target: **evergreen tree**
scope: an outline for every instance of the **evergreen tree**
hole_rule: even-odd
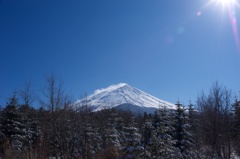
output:
[[[144,150],[140,155],[139,158],[144,159],[150,159],[151,157],[150,147],[151,145],[151,135],[153,130],[152,121],[149,119],[147,119],[143,125],[142,132],[142,143]]]
[[[95,155],[99,152],[101,148],[100,147],[102,141],[97,127],[94,127],[94,123],[90,120],[90,115],[87,115],[82,123],[81,137],[82,139],[81,143],[82,151],[82,158],[84,158],[89,159],[94,158]]]
[[[176,105],[176,123],[175,128],[176,130],[175,137],[177,141],[176,146],[180,151],[184,159],[190,159],[195,157],[195,152],[194,154],[192,146],[193,144],[192,133],[190,130],[191,125],[190,124],[188,116],[185,109],[184,110],[184,106],[178,102]]]
[[[28,158],[33,158],[34,152],[37,145],[37,144],[39,137],[39,128],[36,114],[37,114],[35,109],[30,107],[29,105],[21,105],[18,110],[18,112],[21,116],[22,121],[24,128],[23,130],[25,135],[26,135],[23,141],[25,154]]]
[[[178,148],[175,147],[174,145],[175,145],[177,141],[174,139],[173,135],[175,131],[174,125],[175,125],[174,113],[172,110],[168,110],[165,106],[164,108],[159,110],[160,116],[160,123],[158,128],[157,126],[157,131],[158,139],[160,139],[159,152],[161,158],[178,158],[178,159],[182,158]]]
[[[125,159],[136,159],[141,155],[139,154],[143,151],[143,147],[142,147],[140,142],[141,138],[141,133],[140,135],[139,130],[136,126],[136,124],[133,116],[129,125],[124,127],[124,135],[123,146],[122,148],[124,152]]]
[[[104,144],[103,145],[104,147],[102,148],[106,149],[107,153],[110,153],[110,157],[111,156],[115,158],[116,158],[120,156],[121,145],[120,140],[120,134],[117,130],[117,120],[118,118],[116,113],[113,109],[113,113],[112,111],[110,118],[109,117],[107,123],[108,127],[105,129],[105,133],[103,139]]]
[[[5,145],[5,150],[9,148],[11,149],[12,148],[15,152],[19,154],[22,150],[23,148],[23,144],[24,140],[26,137],[25,127],[24,126],[22,117],[20,115],[17,110],[18,106],[19,106],[17,96],[16,98],[16,93],[14,93],[7,103],[7,104],[2,113],[1,124],[1,131],[3,135],[4,133],[5,139],[5,143],[9,143],[10,144],[9,146]]]
[[[172,135],[175,130],[174,125],[174,120],[172,117],[172,115],[171,110],[168,110],[164,107],[163,109],[159,109],[157,113],[157,115],[160,120],[156,120],[160,123],[153,122],[151,129],[151,136],[149,144],[147,146],[147,152],[149,152],[150,156],[150,158],[157,159],[161,159],[170,158],[174,159],[174,158],[178,159],[181,158],[181,154],[179,150],[179,149],[174,146],[176,143],[176,139],[175,141]],[[156,115],[155,118],[156,119]]]

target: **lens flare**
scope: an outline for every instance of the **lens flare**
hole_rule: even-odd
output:
[[[201,16],[202,14],[201,10],[200,12],[199,10],[197,13],[197,16]]]
[[[210,4],[212,4],[221,5],[221,6],[223,10],[227,10],[230,21],[231,24],[234,37],[237,47],[237,48],[240,54],[240,40],[239,36],[238,31],[237,19],[235,14],[235,10],[238,5],[239,8],[239,4],[237,0],[210,0],[209,3]]]
[[[240,41],[238,31],[237,21],[233,6],[229,5],[228,6],[228,11],[229,17],[231,24],[235,40],[239,53],[240,51]]]

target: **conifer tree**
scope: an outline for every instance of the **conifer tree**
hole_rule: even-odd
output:
[[[6,141],[4,141],[10,143],[9,148],[12,148],[16,153],[20,154],[21,150],[22,152],[24,138],[26,137],[24,123],[23,125],[23,121],[20,115],[17,110],[18,106],[19,106],[17,96],[16,98],[16,93],[14,93],[7,103],[7,104],[2,113],[1,128],[1,132],[4,134]],[[9,147],[4,147],[7,148]]]
[[[95,155],[99,152],[101,148],[100,147],[102,141],[99,133],[97,127],[94,127],[94,123],[90,120],[90,114],[87,116],[85,116],[83,121],[82,122],[81,139],[82,139],[81,143],[82,151],[81,149],[82,154],[82,158],[86,158],[86,159],[90,158],[94,158]]]
[[[150,156],[149,158],[158,159],[173,158],[181,158],[181,154],[178,148],[176,146],[175,148],[176,140],[175,141],[172,135],[174,131],[175,131],[174,124],[174,118],[172,118],[172,112],[164,107],[163,109],[159,109],[155,115],[154,119],[155,122],[152,123],[152,127],[150,128],[151,132],[151,136],[150,141],[147,146],[147,152],[149,152]],[[156,121],[160,121],[157,124]]]
[[[151,152],[150,146],[151,148],[151,136],[153,129],[154,129],[152,125],[152,121],[149,119],[145,120],[145,121],[143,125],[142,132],[142,143],[144,150],[140,155],[139,158],[144,159],[149,159],[151,158],[151,154],[150,150]]]
[[[171,110],[168,110],[165,106],[164,108],[159,110],[160,116],[160,123],[158,128],[157,129],[157,133],[158,137],[161,141],[159,147],[160,145],[159,152],[159,157],[163,158],[161,159],[168,158],[178,158],[178,159],[182,158],[181,153],[180,153],[178,148],[175,147],[175,145],[177,141],[175,140],[173,135],[175,130],[174,126],[176,121],[175,121],[173,113],[175,113]]]
[[[140,154],[143,150],[143,147],[142,147],[140,142],[141,136],[140,132],[139,134],[139,130],[136,126],[136,124],[133,116],[129,125],[124,127],[124,133],[123,146],[122,148],[124,152],[125,159],[137,159]]]
[[[36,112],[34,108],[32,108],[28,105],[21,105],[18,110],[19,115],[21,115],[22,120],[24,128],[24,134],[27,136],[25,136],[23,141],[24,147],[25,156],[26,156],[29,158],[33,158],[34,153],[39,137],[39,129],[38,122],[36,116]]]
[[[107,150],[108,154],[110,152],[112,157],[116,157],[120,156],[121,145],[120,140],[120,134],[117,130],[116,128],[117,126],[117,121],[116,119],[118,118],[116,113],[113,109],[113,111],[110,118],[108,118],[108,123],[107,121],[108,126],[105,130],[105,136],[104,134],[105,141],[102,142],[105,142],[103,146]]]
[[[178,102],[176,105],[176,123],[175,128],[176,130],[175,137],[177,141],[176,146],[180,151],[184,159],[190,159],[195,157],[195,152],[194,154],[192,146],[193,144],[192,133],[190,130],[191,124],[190,126],[189,118],[183,105]]]

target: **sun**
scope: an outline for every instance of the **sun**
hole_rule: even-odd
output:
[[[228,7],[233,6],[237,4],[237,0],[212,0],[212,2],[216,3],[222,6],[223,7]]]
[[[235,13],[237,8],[239,8],[240,4],[239,6],[238,0],[210,0],[210,3],[214,4],[221,5],[223,10],[226,10],[228,13],[229,18],[235,40],[239,53],[240,51],[240,38],[238,28],[237,22],[237,18]]]
[[[240,35],[238,23],[237,14],[236,13],[240,11],[240,0],[207,0],[207,2],[203,7],[203,8],[208,7],[212,7],[213,5],[216,10],[220,10],[222,13],[222,15],[226,13],[228,16],[234,37],[239,54],[240,52]],[[203,15],[202,14],[202,10],[198,11],[196,15],[199,16]]]

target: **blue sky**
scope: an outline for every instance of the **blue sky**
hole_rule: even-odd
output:
[[[240,79],[240,51],[237,47],[227,9],[216,3],[208,4],[210,0],[80,0],[33,0],[0,0],[0,105],[4,105],[8,97],[12,95],[13,91],[23,88],[25,80],[31,81],[35,94],[40,94],[39,90],[44,84],[46,76],[53,73],[64,81],[64,86],[75,98],[79,98],[86,94],[90,94],[96,89],[103,88],[113,84],[124,82],[162,99],[175,103],[178,99],[187,104],[189,100],[194,102],[198,94],[203,90],[208,91],[212,84],[216,81],[237,93],[240,89],[239,83]],[[240,20],[240,6],[235,6],[235,18]]]

